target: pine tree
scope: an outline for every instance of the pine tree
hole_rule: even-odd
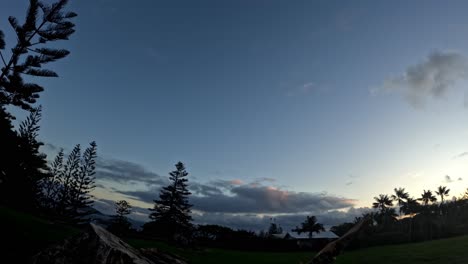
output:
[[[71,199],[74,185],[73,181],[79,173],[81,154],[81,149],[80,144],[77,144],[68,156],[67,161],[63,167],[56,176],[58,180],[57,205],[55,206],[58,214],[62,216],[68,216],[71,209]]]
[[[40,183],[47,175],[46,173],[48,169],[46,158],[46,155],[40,152],[39,149],[44,143],[38,141],[39,123],[42,116],[42,108],[39,106],[31,111],[29,116],[20,125],[18,133],[18,136],[20,140],[21,160],[20,166],[21,174],[17,174],[14,180],[23,180],[23,186],[19,185],[15,190],[16,193],[22,189],[23,191],[25,206],[29,205],[33,207],[37,207],[37,202],[41,194]]]
[[[55,209],[57,202],[57,196],[60,189],[59,176],[60,173],[63,169],[64,150],[61,148],[59,152],[50,166],[48,177],[44,178],[41,183],[42,194],[41,201],[41,206],[49,211]]]
[[[68,0],[62,0],[50,5],[37,0],[31,0],[25,18],[25,22],[21,24],[15,17],[9,17],[8,20],[16,35],[16,43],[11,45],[11,49],[6,49],[5,34],[0,29],[0,154],[2,158],[0,162],[0,203],[12,205],[24,209],[32,209],[37,203],[37,195],[42,193],[36,184],[44,177],[45,163],[45,156],[38,151],[41,144],[37,139],[38,123],[41,113],[33,107],[43,87],[35,83],[26,82],[23,76],[44,77],[57,77],[56,73],[50,70],[42,69],[43,65],[63,58],[69,54],[68,50],[46,47],[52,42],[59,40],[66,40],[74,31],[74,24],[70,22],[70,18],[76,17],[76,13],[63,11]],[[15,119],[6,109],[9,104],[31,112],[30,119],[25,121],[30,123],[23,123],[18,132],[14,130],[11,121]]]
[[[90,193],[95,187],[94,183],[95,179],[94,174],[95,174],[96,164],[95,160],[97,156],[97,144],[93,141],[83,154],[83,156],[80,162],[80,169],[78,174],[74,174],[73,185],[71,199],[72,212],[75,219],[79,221],[89,214],[91,213],[89,209],[93,203],[92,196]]]
[[[187,178],[188,174],[182,162],[178,162],[175,166],[176,170],[170,172],[170,178],[171,184],[165,187],[160,191],[159,200],[154,200],[155,204],[153,209],[149,209],[153,212],[148,216],[154,221],[145,226],[145,229],[155,230],[161,235],[166,236],[170,239],[173,239],[177,236],[183,235],[190,230],[192,226],[191,222],[192,218],[190,214],[192,205],[189,204],[188,197],[191,193],[187,190]]]
[[[3,65],[0,74],[0,105],[14,105],[26,110],[33,110],[33,105],[39,97],[39,93],[43,91],[43,87],[35,83],[28,83],[24,81],[23,75],[43,77],[58,77],[54,71],[42,69],[43,65],[66,57],[69,53],[69,51],[62,49],[49,48],[44,45],[59,40],[67,40],[70,35],[74,33],[74,24],[69,20],[77,15],[72,12],[64,12],[63,10],[68,1],[66,0],[60,0],[53,4],[49,5],[37,0],[31,0],[27,12],[25,22],[21,25],[15,17],[9,17],[8,20],[16,35],[17,42],[11,50],[10,58],[7,61],[3,51],[6,45],[4,37],[4,33],[0,31],[0,61]]]
[[[39,123],[41,119],[41,108],[40,106],[31,110],[29,116],[21,123],[17,132],[15,133],[8,132],[11,125],[11,121],[6,121],[4,124],[6,134],[2,135],[6,137],[1,139],[5,144],[7,151],[4,156],[10,162],[2,164],[2,168],[1,195],[1,201],[6,204],[19,208],[31,210],[36,208],[38,199],[41,193],[39,184],[47,175],[46,173],[48,168],[45,154],[40,153],[39,148],[43,145],[38,139]],[[6,142],[7,140],[12,142]]]
[[[58,165],[54,162],[51,169],[55,174],[55,187],[51,187],[57,192],[53,196],[55,200],[52,208],[56,208],[57,214],[69,220],[79,223],[86,220],[84,217],[90,213],[89,209],[93,202],[91,192],[94,188],[95,174],[97,151],[97,145],[93,140],[81,157],[81,147],[78,143],[68,156],[67,161],[62,167],[60,159],[61,151],[56,159]]]
[[[113,218],[113,220],[109,228],[110,231],[117,235],[121,235],[124,234],[129,231],[131,227],[131,223],[128,220],[126,216],[130,214],[131,212],[131,205],[125,200],[120,200],[115,203],[115,206],[116,214]]]
[[[1,156],[0,161],[0,201],[4,202],[7,198],[5,191],[8,189],[7,186],[8,181],[11,179],[10,175],[14,175],[15,168],[17,167],[17,160],[18,140],[17,135],[12,124],[13,116],[6,111],[5,107],[1,106],[0,107],[0,152]]]

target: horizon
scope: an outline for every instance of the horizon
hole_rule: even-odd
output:
[[[195,220],[200,222],[255,229],[268,226],[272,217],[284,222],[283,226],[298,225],[305,215],[315,215],[325,225],[329,226],[351,220],[372,206],[374,196],[393,193],[393,188],[403,187],[416,199],[425,190],[444,185],[450,189],[450,198],[466,191],[468,148],[468,92],[466,88],[468,74],[468,18],[463,12],[468,6],[465,1],[410,3],[403,1],[385,2],[364,1],[357,3],[301,1],[286,5],[283,1],[233,2],[208,1],[176,3],[144,1],[131,5],[123,1],[100,0],[91,2],[71,2],[69,7],[77,13],[76,32],[65,45],[71,52],[70,56],[53,66],[61,78],[40,81],[46,88],[39,100],[44,112],[39,138],[47,145],[42,149],[52,160],[60,147],[69,151],[76,144],[85,145],[94,140],[98,143],[97,188],[93,191],[97,208],[105,213],[113,209],[112,201],[126,198],[136,209],[130,217],[143,220],[152,200],[157,198],[176,162],[182,161],[187,167]],[[22,20],[28,1],[11,1],[9,8],[0,11],[0,17],[16,16]],[[1,19],[0,26],[9,41],[13,35],[7,19]],[[26,113],[12,108],[19,122]]]

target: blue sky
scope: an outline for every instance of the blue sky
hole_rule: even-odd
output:
[[[44,108],[41,137],[44,142],[67,148],[96,139],[102,159],[124,161],[164,177],[178,160],[186,163],[194,183],[211,186],[220,181],[242,183],[243,187],[260,186],[267,194],[271,187],[284,193],[305,194],[315,197],[333,197],[352,202],[328,208],[341,211],[351,206],[358,208],[369,206],[373,197],[381,193],[391,193],[394,187],[406,187],[415,198],[424,190],[447,184],[457,196],[466,188],[467,155],[456,156],[468,150],[467,86],[468,22],[466,1],[172,1],[100,1],[73,1],[68,8],[79,14],[76,20],[77,31],[69,41],[59,44],[72,52],[68,58],[54,65],[61,78],[39,81],[47,87],[40,100]],[[130,185],[106,179],[107,189],[97,188],[95,196],[105,199],[129,198],[110,191],[109,186],[128,192],[147,192],[153,190],[143,181]],[[10,1],[9,8],[0,10],[0,28],[8,34],[7,15],[22,16],[28,1]],[[242,195],[233,185],[222,192],[230,196]],[[327,214],[327,208],[316,211],[293,211],[298,214],[308,213]],[[266,213],[291,214],[292,210],[274,210]],[[138,204],[141,197],[133,196],[133,202]],[[247,211],[230,212],[237,216]],[[7,35],[7,43],[11,43],[11,35]]]

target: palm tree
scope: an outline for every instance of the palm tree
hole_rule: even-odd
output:
[[[394,193],[391,197],[394,201],[396,201],[399,207],[399,214],[401,217],[401,212],[402,212],[401,208],[402,206],[409,197],[409,196],[408,192],[405,192],[405,189],[400,187],[401,188],[394,188],[395,195]]]
[[[301,227],[297,227],[294,229],[291,230],[299,234],[304,233],[308,233],[309,238],[312,238],[313,233],[320,233],[321,231],[325,231],[325,230],[322,224],[318,223],[316,217],[314,216],[307,216],[306,221],[302,223],[301,222]]]
[[[430,203],[437,201],[437,199],[432,193],[430,190],[424,190],[422,195],[421,196],[418,200],[422,201],[425,206],[426,206]]]
[[[420,205],[417,201],[417,199],[411,198],[407,198],[406,202],[404,203],[403,204],[400,209],[404,214],[410,214],[418,212],[418,208]]]
[[[445,186],[439,186],[436,192],[435,190],[435,193],[441,197],[441,205],[444,201],[444,196],[448,196],[449,194],[450,189],[446,189],[448,188]]]
[[[373,208],[379,209],[381,213],[384,213],[389,207],[393,206],[393,203],[391,198],[387,195],[380,194],[379,197],[374,197],[374,198],[376,202],[373,203]]]

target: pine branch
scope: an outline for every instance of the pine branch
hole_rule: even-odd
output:
[[[8,18],[10,24],[16,33],[17,37],[17,41],[16,45],[13,49],[8,63],[1,52],[0,57],[4,66],[1,71],[0,76],[0,87],[5,89],[1,92],[2,96],[0,98],[4,104],[13,104],[29,110],[31,106],[39,96],[36,94],[43,89],[38,89],[31,93],[32,90],[25,92],[16,92],[26,87],[21,86],[20,77],[16,77],[15,83],[11,81],[11,75],[16,75],[19,69],[18,73],[44,77],[55,77],[58,75],[49,70],[44,70],[30,69],[30,67],[41,67],[41,64],[53,61],[67,56],[69,52],[64,50],[42,49],[33,50],[29,47],[39,44],[43,44],[49,41],[61,40],[68,39],[69,36],[74,33],[74,24],[64,20],[77,16],[72,12],[62,13],[61,10],[68,1],[64,0],[60,0],[49,7],[37,0],[30,0],[30,4],[26,16],[25,23],[21,26],[15,17]],[[28,53],[28,51],[34,51],[41,54],[35,61],[34,65],[24,63],[21,65],[17,65],[22,54]],[[37,26],[37,16],[39,8],[43,10],[43,15],[41,23]],[[4,49],[5,45],[3,32],[0,31],[0,49]],[[35,36],[39,36],[39,41],[35,43],[31,43]]]
[[[0,52],[0,57],[5,67],[7,66],[6,62],[3,55],[1,51]]]

